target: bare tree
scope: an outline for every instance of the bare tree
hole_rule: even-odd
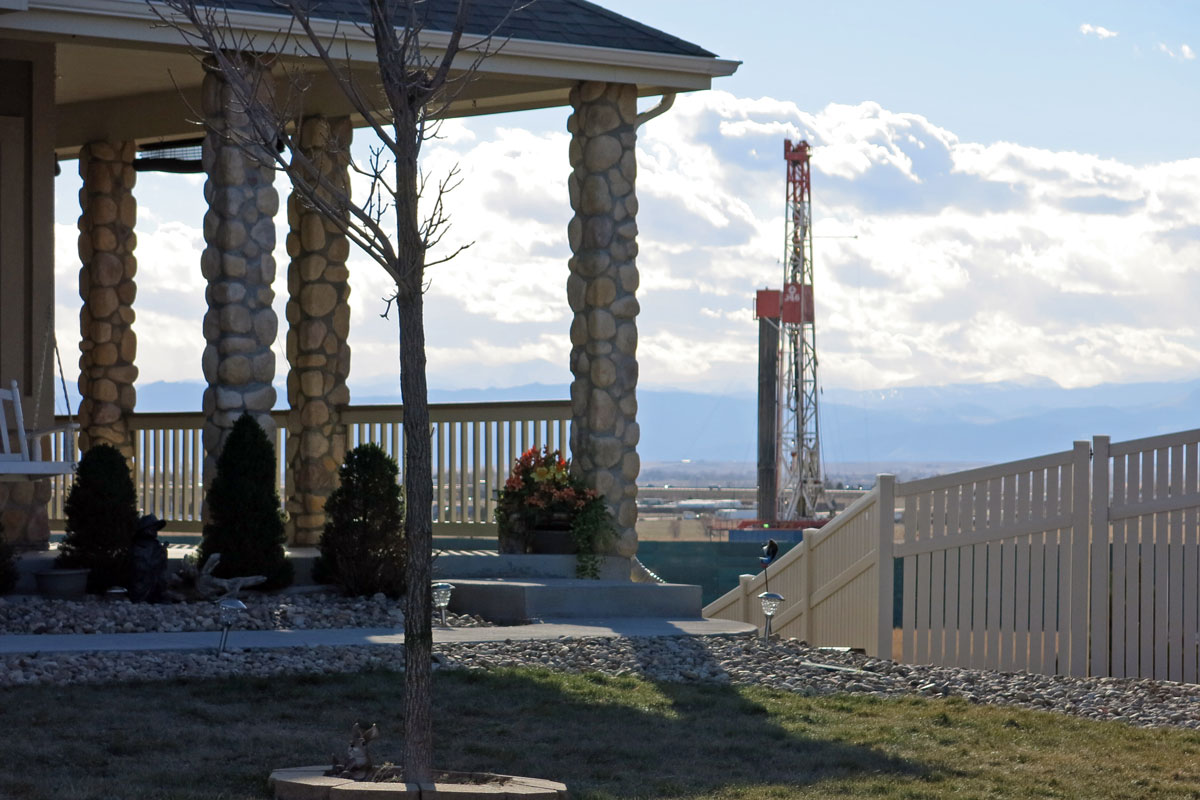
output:
[[[368,90],[354,77],[349,40],[335,27],[331,34],[316,16],[320,5],[309,0],[276,0],[281,12],[290,16],[286,29],[264,41],[233,26],[225,9],[203,6],[198,0],[165,0],[166,10],[158,15],[201,53],[210,69],[218,69],[251,123],[253,139],[236,142],[248,155],[287,174],[302,199],[334,224],[395,281],[394,303],[398,318],[405,449],[406,543],[404,770],[407,781],[428,782],[432,769],[431,701],[432,619],[431,612],[432,484],[423,310],[424,268],[456,256],[462,248],[436,261],[426,262],[426,253],[439,242],[448,225],[442,198],[457,180],[453,171],[438,181],[423,210],[418,207],[427,184],[417,161],[423,143],[435,133],[436,123],[490,52],[490,35],[465,46],[463,39],[470,12],[470,0],[459,0],[445,49],[433,59],[422,53],[422,36],[432,4],[421,0],[363,0],[370,20],[351,27],[373,39],[381,92]],[[308,77],[296,69],[278,82],[259,66],[274,61],[294,63],[297,56],[318,60],[381,143],[367,164],[351,166],[370,182],[367,198],[356,203],[344,189],[329,179],[291,139],[298,131]]]

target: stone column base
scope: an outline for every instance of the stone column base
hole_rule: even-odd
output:
[[[21,550],[43,550],[48,548],[50,535],[47,505],[51,496],[51,484],[49,480],[0,482],[0,523],[3,527],[3,539]]]

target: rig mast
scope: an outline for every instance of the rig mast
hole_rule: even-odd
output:
[[[811,517],[823,489],[819,449],[817,360],[815,337],[811,216],[810,147],[806,140],[795,144],[785,139],[784,154],[787,172],[785,227],[784,288],[781,306],[780,421],[777,453],[780,475],[777,518],[784,520]]]

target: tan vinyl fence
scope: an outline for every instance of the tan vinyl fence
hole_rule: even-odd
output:
[[[903,536],[894,553],[903,560],[902,625],[902,660],[909,663],[938,664],[1009,671],[1022,670],[1052,674],[1083,674],[1086,669],[1088,602],[1089,447],[1082,441],[1070,451],[901,484],[896,489],[897,500],[903,504]]]
[[[492,516],[496,492],[503,484],[513,461],[526,449],[546,445],[567,451],[571,403],[564,401],[430,404],[435,506],[433,510],[435,535],[493,537],[496,532]],[[132,420],[134,443],[133,471],[139,507],[168,521],[168,531],[197,532],[201,529],[203,443],[202,439],[202,413],[137,413]],[[351,447],[368,442],[377,443],[403,466],[402,406],[398,405],[349,406],[342,413]],[[71,476],[58,476],[52,482],[52,497],[49,509],[52,526],[61,529],[64,524],[63,505]],[[276,446],[280,498],[286,498],[289,487],[286,465],[286,436],[278,436]],[[272,415],[280,432],[286,430],[286,411],[275,411]],[[52,443],[54,457],[59,459],[66,444],[59,436]]]
[[[743,576],[739,586],[705,608],[705,615],[763,624],[757,598],[766,583],[788,598],[775,629],[813,644],[862,647],[872,654],[892,654],[893,570],[879,567],[894,556],[902,562],[898,656],[905,662],[1079,676],[1137,677],[1200,682],[1200,429],[1113,444],[1102,435],[1062,452],[903,484],[881,475],[876,489],[774,564],[767,575]],[[892,542],[891,508],[902,506],[903,526]],[[863,530],[878,527],[877,551],[871,553]],[[844,553],[837,559],[821,560],[822,551]],[[873,508],[877,525],[859,520]],[[837,596],[827,618],[820,605]]]
[[[823,528],[806,530],[804,540],[787,552],[761,574],[741,576],[739,586],[702,609],[704,617],[746,621],[762,627],[764,620],[758,595],[765,591],[773,591],[786,598],[773,619],[773,631],[785,637],[795,637],[811,643],[832,644],[861,648],[873,655],[891,656],[893,514],[891,510],[892,476],[880,476],[876,488],[864,495]]]

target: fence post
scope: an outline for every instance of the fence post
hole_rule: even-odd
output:
[[[1074,444],[1072,463],[1073,474],[1072,495],[1072,523],[1071,544],[1068,552],[1070,581],[1069,589],[1070,597],[1067,620],[1069,645],[1069,667],[1065,674],[1077,677],[1086,677],[1088,664],[1087,656],[1088,580],[1088,543],[1090,528],[1090,469],[1091,451],[1090,442],[1077,440]],[[1060,648],[1060,661],[1063,656]]]
[[[739,574],[739,586],[741,597],[739,602],[740,608],[739,616],[741,621],[751,623],[751,605],[749,601],[749,597],[751,590],[751,585],[755,576],[751,574]]]
[[[879,474],[877,478],[876,488],[878,494],[876,504],[878,528],[877,555],[877,579],[878,595],[877,599],[876,652],[874,658],[892,659],[894,586],[894,531],[895,477],[890,474]]]
[[[1110,561],[1111,557],[1109,523],[1110,488],[1109,437],[1098,435],[1093,438],[1092,455],[1091,522],[1090,552],[1091,562],[1090,593],[1090,643],[1091,651],[1089,674],[1094,677],[1106,677],[1110,675],[1109,608]]]
[[[804,612],[803,623],[801,627],[802,640],[810,646],[816,646],[812,636],[813,626],[813,610],[812,606],[813,588],[813,548],[819,529],[813,528],[806,528],[803,532],[803,537],[800,547],[804,548],[802,554],[804,566],[803,591]]]

